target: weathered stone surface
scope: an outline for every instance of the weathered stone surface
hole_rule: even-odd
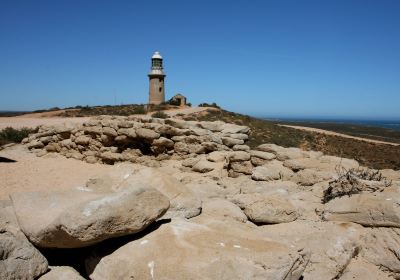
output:
[[[65,266],[55,266],[50,268],[52,269],[47,273],[38,279],[41,280],[82,280],[86,279],[82,277],[76,270],[71,267]]]
[[[311,252],[311,258],[303,274],[303,280],[337,279],[352,259],[360,251],[360,239],[363,232],[363,228],[357,224],[347,223],[320,222],[304,221],[298,220],[293,222],[262,226],[260,229],[267,237],[277,241],[289,244],[297,248],[308,248]]]
[[[103,160],[109,161],[113,162],[122,160],[123,158],[123,157],[120,153],[116,153],[107,151],[107,152],[102,153],[100,156]]]
[[[207,129],[214,132],[218,132],[222,131],[224,123],[225,122],[217,121],[212,122],[204,121],[203,122],[199,122],[199,126],[205,129]]]
[[[378,227],[376,228],[367,228],[362,238],[362,247],[361,254],[364,259],[373,264],[379,267],[383,270],[388,272],[397,280],[400,276],[400,258],[398,253],[400,246],[400,228],[394,228]],[[379,277],[374,279],[380,279]]]
[[[266,160],[272,160],[276,158],[276,155],[272,153],[260,151],[255,150],[251,150],[250,153],[251,157],[254,157]]]
[[[283,166],[281,162],[274,160],[272,160],[261,166],[257,166],[254,170],[252,174],[252,178],[255,180],[260,181],[269,181],[283,179],[288,179],[292,177],[294,173],[289,169]]]
[[[358,257],[358,258],[352,260],[341,275],[340,280],[352,280],[356,279],[369,280],[391,280],[395,279],[388,274],[379,269],[379,267],[370,263],[362,258]]]
[[[251,194],[242,194],[236,195],[231,198],[231,201],[240,207],[244,212],[249,219],[250,220],[256,223],[265,223],[270,224],[291,222],[297,219],[299,215],[293,204],[289,201],[287,197],[276,195],[263,194],[257,193]]]
[[[308,157],[307,153],[298,148],[286,148],[273,144],[263,144],[259,146],[258,145],[257,150],[258,150],[272,153],[276,155],[277,159],[282,161],[284,160],[301,158]]]
[[[228,158],[230,162],[233,162],[246,161],[250,160],[250,154],[246,152],[242,151],[235,151],[230,153]]]
[[[242,145],[244,144],[244,140],[237,139],[228,137],[223,137],[221,138],[223,143],[223,144],[229,147],[232,147],[236,145]]]
[[[235,145],[231,148],[235,151],[250,151],[250,147],[246,145]]]
[[[246,174],[247,175],[251,175],[253,171],[254,168],[250,161],[242,161],[238,162],[233,162],[230,164],[230,168],[234,171],[240,173]]]
[[[200,158],[196,157],[198,158],[188,158],[182,161],[182,166],[186,167],[190,167],[190,168],[192,167],[200,161]]]
[[[216,164],[212,162],[205,160],[201,160],[195,164],[192,168],[193,171],[203,173],[209,172],[215,169],[216,168]]]
[[[214,162],[222,162],[226,160],[226,158],[230,155],[226,152],[220,151],[216,151],[209,153],[207,156],[207,160]]]
[[[27,240],[25,236],[20,230],[13,210],[11,206],[0,205],[0,279],[24,280],[35,279],[47,271],[48,264],[47,261],[39,251]]]
[[[152,140],[156,139],[160,137],[160,134],[152,130],[144,128],[138,128],[137,130],[136,128],[136,133],[137,137],[146,139],[151,140]]]
[[[117,131],[113,128],[109,127],[104,127],[103,130],[103,134],[108,135],[106,136],[117,137],[118,135]]]
[[[75,141],[74,142],[79,145],[88,145],[90,140],[91,140],[91,138],[87,136],[83,135],[79,136],[75,139]]]
[[[202,208],[202,215],[207,215],[214,218],[231,219],[241,222],[245,223],[248,219],[247,217],[239,207],[233,203],[224,199],[220,199],[212,199],[207,201],[203,203]]]
[[[169,148],[173,148],[174,147],[174,143],[173,141],[169,139],[164,137],[160,137],[159,139],[155,139],[152,143],[152,145],[163,147]]]
[[[180,219],[172,220],[171,223],[161,225],[158,229],[139,239],[133,241],[121,247],[111,254],[102,258],[89,277],[94,280],[111,279],[207,279],[245,279],[296,280],[300,278],[308,259],[308,255],[291,249],[287,246],[264,239],[250,227],[238,222],[223,222],[199,216],[190,221]]]
[[[44,145],[41,141],[37,140],[34,140],[30,142],[27,145],[28,149],[43,148],[44,146]]]
[[[345,196],[331,200],[325,206],[321,217],[325,220],[336,221],[344,221],[357,223],[365,226],[378,227],[400,227],[400,195],[395,193],[378,192],[376,193],[367,193],[355,194],[350,196]]]
[[[37,192],[19,193],[11,195],[14,209],[22,230],[32,243],[40,247],[63,248],[71,248],[88,246],[109,238],[139,232],[165,213],[169,207],[169,200],[157,190],[139,185],[133,185],[118,192],[102,192],[87,188],[79,188],[70,190],[54,192]]]
[[[246,126],[241,126],[229,123],[225,123],[223,126],[223,130],[221,132],[224,134],[247,134],[250,132],[250,128]]]
[[[305,169],[300,171],[299,171],[293,175],[290,179],[291,180],[303,186],[311,186],[317,183],[324,181],[330,180],[334,178],[335,174],[334,172],[318,171],[311,169]]]

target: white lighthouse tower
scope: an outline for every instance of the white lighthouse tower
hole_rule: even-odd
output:
[[[151,59],[152,60],[151,69],[148,75],[149,79],[149,104],[157,105],[165,102],[165,97],[164,80],[165,76],[163,69],[163,58],[157,50],[153,55]]]

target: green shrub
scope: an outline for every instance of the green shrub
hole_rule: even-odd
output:
[[[145,110],[144,106],[139,106],[135,108],[134,108],[132,112],[132,114],[146,114],[146,110]]]
[[[212,107],[220,109],[220,106],[219,106],[214,102],[210,104],[206,103],[202,103],[197,106],[201,107]]]
[[[19,129],[15,129],[11,127],[8,127],[0,131],[0,146],[3,145],[10,143],[19,143],[31,133],[33,133],[37,132],[37,129],[26,128],[26,127]]]
[[[169,117],[167,114],[161,111],[157,111],[151,115],[153,118],[160,118],[164,119]]]

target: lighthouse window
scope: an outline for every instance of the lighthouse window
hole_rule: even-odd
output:
[[[162,87],[159,87],[159,92],[162,92]]]

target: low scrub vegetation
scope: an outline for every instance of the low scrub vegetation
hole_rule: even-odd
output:
[[[151,115],[153,118],[159,118],[164,119],[169,117],[167,114],[161,111],[157,111]]]
[[[220,106],[219,106],[214,102],[210,104],[208,103],[202,103],[197,106],[201,107],[211,107],[215,108],[220,109]]]
[[[37,132],[37,129],[26,128],[16,129],[15,129],[11,127],[8,127],[0,131],[0,146],[11,143],[19,143],[31,133],[33,133]]]
[[[387,145],[367,142],[355,139],[345,138],[338,136],[321,134],[314,132],[297,130],[292,128],[280,126],[275,122],[223,110],[207,110],[207,113],[201,112],[196,114],[192,114],[185,117],[186,120],[215,121],[219,120],[247,126],[251,127],[251,134],[248,144],[252,149],[263,143],[273,143],[285,147],[298,147],[307,150],[321,151],[325,154],[355,159],[362,165],[374,169],[384,169],[388,168],[398,170],[400,170],[400,146]]]
[[[357,194],[363,192],[368,192],[381,191],[385,188],[391,186],[391,181],[387,180],[380,172],[380,171],[368,169],[353,169],[347,170],[342,167],[338,167],[337,170],[339,176],[338,179],[334,180],[329,183],[329,187],[325,190],[322,202],[326,203],[335,198]],[[373,183],[375,182],[381,182],[379,183]]]

